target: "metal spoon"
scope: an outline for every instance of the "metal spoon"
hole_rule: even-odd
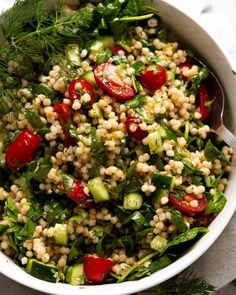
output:
[[[223,121],[223,116],[225,101],[225,97],[224,92],[220,83],[216,76],[211,72],[210,73],[206,80],[206,84],[210,99],[214,99],[214,103],[212,104],[211,113],[207,121],[208,126],[211,128],[211,131],[215,132],[218,136],[222,138],[227,144],[235,150],[236,150],[236,137],[224,126]],[[201,63],[204,67],[205,65]]]

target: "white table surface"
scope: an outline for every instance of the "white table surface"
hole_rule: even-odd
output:
[[[224,1],[220,0],[212,0],[213,8],[213,12],[219,17],[215,17],[211,20],[215,22],[214,26],[220,26],[225,25],[226,29],[220,32],[218,36],[219,40],[224,39],[225,41],[225,35],[231,34],[228,39],[235,40],[235,42],[231,42],[230,49],[227,43],[226,45],[227,49],[231,55],[234,59],[236,64],[236,19],[235,15],[236,9],[236,0],[228,0]],[[2,295],[43,295],[43,293],[38,292],[25,287],[18,284],[0,274],[0,284],[1,288],[0,293]],[[223,290],[219,291],[219,295],[236,295],[236,287],[226,286]],[[0,0],[0,11],[2,6],[6,5],[13,0]],[[210,17],[209,19],[206,12],[205,16],[203,15],[202,17],[206,24],[209,20],[209,27],[210,25]],[[221,17],[228,19],[228,23],[223,21]],[[227,29],[230,25],[230,34]],[[235,271],[235,278],[236,276],[236,269]]]

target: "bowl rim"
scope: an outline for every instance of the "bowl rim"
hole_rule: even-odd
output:
[[[12,260],[0,251],[0,273],[14,281],[29,288],[48,294],[63,295],[72,295],[76,294],[91,295],[95,292],[103,292],[103,295],[126,295],[145,290],[153,287],[163,282],[168,280],[181,272],[192,264],[206,252],[221,234],[231,219],[236,209],[236,201],[233,205],[227,206],[228,202],[225,207],[216,218],[209,227],[211,229],[213,223],[214,227],[218,226],[218,230],[210,231],[203,236],[198,242],[194,244],[194,250],[190,250],[177,260],[165,268],[158,271],[149,276],[137,281],[133,281],[116,284],[111,284],[91,286],[73,286],[62,283],[51,283],[43,281],[31,276],[15,264],[14,265],[20,272],[23,271],[22,275],[17,276],[12,272],[12,268],[9,264],[14,263]],[[217,38],[209,31],[194,17],[188,15],[177,6],[164,0],[158,0],[161,2],[165,3],[166,6],[177,11],[185,17],[190,22],[195,23],[201,30],[214,44],[218,51],[222,53],[225,59],[228,63],[227,67],[233,70],[233,66],[235,63],[229,54],[222,45],[218,43]],[[234,155],[232,163],[232,167],[236,167],[236,160]],[[227,212],[223,220],[219,220],[219,217]]]

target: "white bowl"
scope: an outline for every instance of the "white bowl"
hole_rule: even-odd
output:
[[[0,272],[10,278],[22,284],[32,288],[49,294],[64,295],[91,295],[95,294],[112,295],[120,295],[131,294],[157,285],[169,279],[184,270],[200,257],[215,241],[219,236],[227,225],[236,209],[236,203],[234,189],[234,183],[236,183],[236,172],[235,170],[236,164],[234,156],[233,165],[233,170],[230,176],[226,192],[228,199],[226,206],[213,222],[210,226],[210,231],[196,243],[190,251],[169,266],[145,278],[138,281],[132,281],[119,284],[115,284],[92,286],[74,286],[61,283],[54,284],[39,280],[27,274],[23,269],[18,266],[10,259],[2,253],[0,253]],[[233,112],[236,108],[236,101],[235,97],[236,91],[236,80],[232,72],[233,68],[233,64],[227,54],[221,49],[210,35],[195,21],[178,9],[163,0],[158,0],[151,4],[158,8],[159,14],[163,19],[179,36],[191,48],[195,49],[202,58],[212,69],[216,73],[224,88],[227,98],[227,111],[226,109],[228,127],[233,130],[236,126],[236,117],[233,117]]]

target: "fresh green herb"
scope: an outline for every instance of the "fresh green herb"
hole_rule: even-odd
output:
[[[109,28],[114,35],[120,34],[124,31],[126,27],[129,22],[133,22],[137,20],[147,19],[153,16],[153,13],[149,13],[150,11],[148,6],[144,7],[144,0],[134,1],[136,0],[124,0],[120,1],[112,0],[113,1],[104,0],[95,7],[94,14],[94,19],[97,24],[96,26],[100,30],[109,30]]]
[[[32,84],[31,87],[31,91],[34,97],[37,97],[39,95],[44,95],[45,97],[50,99],[50,100],[54,101],[55,99],[56,94],[54,90],[46,85],[47,84],[40,83],[42,84]]]
[[[108,61],[108,60],[112,55],[112,53],[110,49],[106,48],[103,52],[98,55],[96,59],[96,65],[98,65]]]
[[[203,234],[208,232],[208,229],[204,227],[196,227],[191,229],[181,234],[176,237],[171,241],[169,242],[162,253],[163,254],[168,250],[173,247],[178,245],[192,240],[198,236],[199,234]]]
[[[124,56],[115,55],[114,57],[113,55],[113,63],[116,65],[127,64],[128,63],[126,57]]]
[[[196,94],[198,88],[203,80],[207,78],[209,74],[209,69],[205,67],[201,68],[200,70],[196,76],[197,77],[194,77],[192,84],[189,90],[190,94]]]
[[[32,178],[39,182],[41,182],[45,180],[45,179],[52,167],[52,163],[51,159],[49,155],[45,155],[43,159],[42,157],[37,163],[35,166],[35,168],[32,172]]]
[[[181,212],[177,210],[172,209],[171,212],[171,223],[175,225],[178,230],[178,231],[182,232],[185,232],[188,228],[186,224],[183,219]]]
[[[97,176],[100,174],[98,173],[100,166],[104,163],[105,155],[105,147],[103,142],[97,137],[96,132],[96,128],[92,126],[90,135],[91,137],[91,151],[93,154],[96,160],[96,164],[92,168],[90,172],[92,178],[93,177]]]
[[[162,294],[169,295],[208,295],[212,294],[212,292],[216,291],[216,288],[205,280],[203,277],[200,277],[196,275],[191,271],[188,270],[183,272],[179,275],[165,282],[158,286],[157,290],[156,288],[157,295],[164,295]]]
[[[78,132],[76,127],[71,128],[67,129],[69,130],[69,134],[77,143],[78,141]]]
[[[8,229],[8,225],[0,224],[0,235],[2,235],[2,233],[3,233]]]
[[[179,200],[183,200],[185,196],[185,192],[181,190],[175,190],[177,191],[173,191],[174,198],[175,198]]]
[[[184,165],[184,174],[189,175],[196,175],[201,176],[203,173],[195,168],[191,162],[192,161],[190,161],[187,159],[183,159],[182,161]]]
[[[159,254],[159,252],[154,252],[146,256],[140,260],[132,266],[119,278],[118,283],[120,283],[124,281],[131,273],[141,265],[142,265],[147,261],[151,259]]]
[[[139,279],[143,277],[148,276],[161,269],[166,267],[172,263],[173,259],[170,255],[166,255],[159,258],[158,258],[147,267],[141,267],[137,269],[136,270],[136,271],[130,279],[131,280]]]
[[[133,99],[125,103],[126,107],[133,109],[139,108],[143,106],[145,104],[146,100],[146,96],[144,95],[139,95],[137,96]]]
[[[144,89],[143,88],[143,87],[141,83],[136,77],[133,73],[131,77],[131,78],[133,86],[136,92],[138,92]]]
[[[33,179],[39,182],[40,182],[44,181],[47,175],[51,169],[52,167],[52,163],[51,159],[49,155],[45,154],[44,158],[41,158],[37,160],[30,162],[27,166],[27,170],[23,173],[20,176],[19,180],[22,190],[27,190],[30,186],[30,181]]]
[[[218,159],[224,162],[227,162],[227,160],[224,155],[223,152],[219,151],[217,147],[213,144],[211,140],[209,139],[206,144],[204,151],[204,154],[205,156],[208,161],[212,161],[216,159]]]
[[[168,32],[166,26],[161,23],[161,24],[158,25],[158,28],[157,37],[161,42],[166,43],[168,42]]]
[[[18,213],[17,208],[14,203],[10,196],[9,195],[6,199],[5,204],[5,215],[11,220],[9,221],[16,222],[18,221],[17,215]]]
[[[74,177],[72,175],[65,173],[63,173],[62,177],[65,189],[67,195],[70,195],[72,187],[73,187],[74,181]]]
[[[43,136],[50,131],[50,130],[45,123],[44,124],[37,112],[29,110],[25,110],[24,112],[28,121],[32,126],[36,132]]]
[[[136,61],[136,62],[132,64],[132,66],[135,71],[135,75],[139,75],[144,69],[145,68],[145,64],[141,61]]]
[[[206,145],[204,150],[204,154],[206,158],[208,161],[212,161],[218,158],[219,154],[219,150],[215,147],[210,139],[209,139]]]
[[[126,179],[129,180],[133,178],[135,171],[136,168],[138,163],[137,161],[134,161],[130,166],[127,171],[126,175]]]
[[[79,237],[79,238],[73,241],[70,248],[69,259],[70,262],[75,260],[79,258],[80,257],[82,257],[83,253],[81,251],[82,246],[83,242],[84,242],[83,237]]]
[[[42,207],[35,198],[36,197],[31,197],[29,201],[30,203],[30,208],[27,215],[28,219],[29,219],[35,222],[38,221],[43,214],[43,210]]]
[[[7,12],[3,15],[2,26],[3,31],[7,40],[6,46],[0,50],[1,60],[7,63],[10,60],[16,61],[18,65],[15,75],[24,76],[30,79],[35,77],[34,65],[42,68],[51,55],[61,51],[69,43],[73,43],[74,40],[85,40],[89,37],[87,33],[93,25],[93,14],[86,10],[80,9],[72,16],[66,16],[63,12],[63,7],[59,1],[58,1],[54,12],[49,12],[43,0],[36,1],[32,0],[25,1],[17,0],[12,9]]]
[[[31,240],[35,231],[36,225],[36,223],[29,219],[28,218],[24,225],[22,229],[16,234],[17,238],[18,239],[22,241],[29,240]]]
[[[19,112],[21,103],[16,99],[16,91],[12,91],[11,89],[4,89],[6,90],[1,90],[0,97],[0,116],[3,116],[10,113],[11,112]]]
[[[208,204],[206,209],[206,213],[214,213],[218,214],[224,207],[227,201],[227,200],[224,194],[219,191],[215,189],[215,192],[213,196],[209,201],[208,199]]]

